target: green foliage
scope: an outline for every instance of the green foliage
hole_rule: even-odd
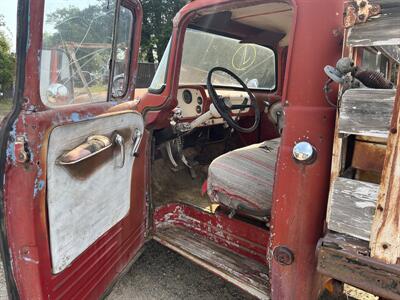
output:
[[[98,0],[97,3],[91,2],[94,3],[83,10],[73,6],[63,7],[48,15],[48,22],[52,24],[56,32],[52,34],[45,34],[44,41],[45,47],[48,48],[62,44],[64,42],[78,42],[82,40],[86,43],[111,43],[110,38],[110,33],[113,15],[105,8],[116,5],[114,1],[104,0]],[[168,43],[172,30],[172,19],[188,0],[142,0],[143,12],[144,12],[143,23],[141,53],[140,57],[146,61],[153,62],[158,59],[160,60]],[[82,48],[80,56],[87,54]],[[90,27],[90,31],[86,30]]]
[[[142,60],[143,59],[150,62],[155,62],[154,52],[157,53],[158,60],[160,60],[168,43],[172,30],[172,21],[177,12],[189,1],[185,0],[142,0],[143,12],[144,12],[143,23],[141,53]]]
[[[82,71],[87,73],[91,77],[86,79],[91,81],[92,75],[98,83],[103,80],[104,74],[107,74],[108,64],[111,54],[111,48],[114,20],[115,4],[115,0],[85,0],[87,6],[84,8],[80,8],[66,4],[63,2],[53,0],[50,2],[58,8],[54,11],[50,12],[45,12],[46,16],[44,30],[43,49],[50,49],[56,48],[63,49],[71,49],[80,65]]]
[[[4,33],[0,31],[0,83],[2,91],[8,90],[12,87],[14,78],[15,68],[15,61],[16,63],[15,57],[10,51],[10,45]]]
[[[60,4],[61,8],[52,13],[47,15],[47,22],[53,25],[56,32],[55,34],[47,35],[45,38],[45,47],[55,46],[65,42],[73,42],[78,43],[82,42],[87,43],[110,43],[112,42],[111,38],[114,15],[114,1],[107,2],[107,0],[100,0],[95,3],[95,1],[90,1],[92,4],[82,10],[74,6],[64,7],[64,4]]]

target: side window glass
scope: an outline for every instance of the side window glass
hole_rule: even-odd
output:
[[[116,59],[114,67],[113,81],[112,88],[112,96],[116,98],[124,96],[126,92],[128,86],[130,61],[133,37],[134,17],[132,11],[124,7],[121,7],[119,15],[117,28],[116,49]]]
[[[69,1],[47,0],[45,4],[43,31],[43,44],[41,53],[40,74],[40,93],[43,103],[51,107],[72,104],[107,101],[109,78],[109,65],[112,54],[113,30],[115,11],[115,0],[100,1],[96,0],[83,0],[79,2],[75,1],[71,4]]]

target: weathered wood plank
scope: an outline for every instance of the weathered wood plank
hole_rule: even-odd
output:
[[[349,29],[349,33],[347,42],[349,46],[355,47],[356,46],[371,46],[394,45],[400,45],[400,7],[382,8],[382,14],[378,16],[370,18],[366,23],[360,23]]]
[[[187,229],[176,226],[167,226],[157,229],[154,239],[177,252],[220,276],[230,282],[244,289],[253,295],[260,299],[269,299],[270,292],[269,279],[269,272],[267,264],[262,264],[240,255],[236,254],[229,250],[216,244],[210,240],[195,233],[191,232]]]
[[[396,264],[400,257],[400,167],[400,90],[398,90],[391,125],[393,129],[388,139],[387,154],[382,175],[382,181],[379,192],[377,203],[377,209],[373,222],[370,246],[372,251],[372,256],[382,260],[387,263]]]
[[[349,284],[386,299],[400,299],[400,270],[399,266],[385,264],[375,259],[369,257],[368,244],[361,243],[357,240],[341,234],[335,234],[329,233],[324,238],[319,241],[319,245],[317,250],[318,258],[317,270],[321,273],[327,276]]]
[[[377,47],[378,49],[379,50],[396,62],[399,63],[400,63],[400,49],[399,45],[388,45],[390,46],[385,46]]]
[[[370,3],[373,4],[380,4],[383,9],[392,7],[396,7],[400,6],[400,4],[399,0],[370,0]]]
[[[345,92],[342,98],[339,119],[339,132],[343,134],[351,134],[385,138],[387,137],[394,104],[394,101],[396,90],[391,90],[369,89],[363,88],[361,89],[351,89]]]
[[[338,177],[331,188],[332,188],[329,212],[327,217],[328,229],[338,232],[347,234],[364,240],[369,241],[373,216],[375,211],[377,195],[379,187],[379,185],[345,178]]]
[[[338,128],[338,122],[336,122],[335,127],[335,132],[333,145],[332,156],[332,160],[331,164],[332,166],[331,170],[330,183],[330,188],[328,200],[327,211],[327,223],[331,212],[330,212],[332,205],[331,206],[332,199],[331,195],[333,191],[332,189],[333,185],[337,178],[343,170],[344,163],[343,162],[345,158],[345,152],[342,153],[342,149],[346,147],[347,142],[347,138],[340,138]],[[339,110],[336,113],[336,121],[339,117]]]

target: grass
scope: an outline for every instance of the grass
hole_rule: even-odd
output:
[[[12,99],[0,99],[0,116],[2,117],[8,113],[11,110],[12,106]]]

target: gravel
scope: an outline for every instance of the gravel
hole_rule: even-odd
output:
[[[179,299],[205,299],[209,300],[236,299],[254,299],[250,295],[204,269],[194,264],[188,260],[154,241],[148,243],[144,252],[135,263],[124,277],[119,280],[106,300],[115,300],[130,299],[128,300],[143,299],[149,300],[156,299],[166,299],[170,300]],[[7,295],[5,282],[3,274],[0,278],[0,300],[7,299]],[[2,265],[0,263],[0,271],[2,275],[3,273]]]
[[[124,277],[117,283],[107,300],[134,299],[206,299],[210,300],[215,299],[254,299],[250,295],[204,269],[194,264],[187,259],[164,247],[156,242],[152,241],[148,245],[143,254]]]

